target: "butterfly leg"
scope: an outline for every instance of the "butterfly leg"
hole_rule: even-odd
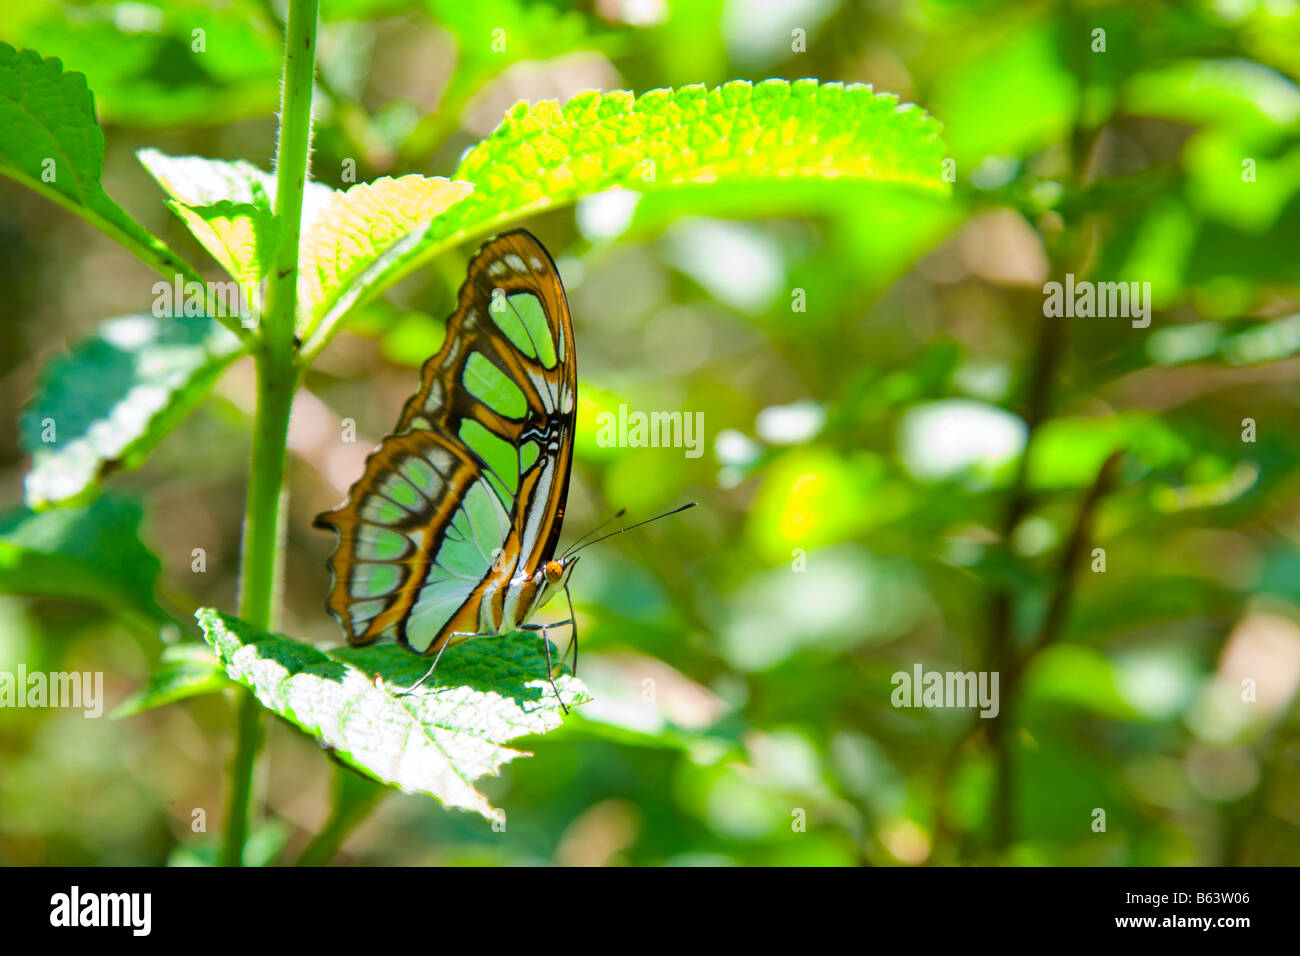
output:
[[[410,696],[432,676],[444,651],[450,642],[448,639],[438,650],[430,667],[419,680],[408,688],[394,695],[396,697]],[[482,634],[461,632],[454,632],[451,636],[464,637],[496,636],[489,633]]]
[[[576,678],[576,669],[578,654],[578,631],[576,621],[576,615],[573,608],[573,604],[567,581],[564,588],[570,612],[571,638],[570,642],[573,649],[573,658],[572,673]]]
[[[521,629],[537,631],[541,633],[547,664],[547,674],[553,690],[565,714],[569,713],[568,709],[563,700],[554,681],[553,670],[548,633],[548,628],[555,625],[531,624],[524,624]]]

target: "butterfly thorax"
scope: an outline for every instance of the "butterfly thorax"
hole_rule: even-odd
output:
[[[505,634],[513,632],[529,622],[534,614],[564,588],[578,558],[574,557],[549,561],[532,572],[522,571],[502,582],[489,583],[485,598],[480,605],[479,634]]]

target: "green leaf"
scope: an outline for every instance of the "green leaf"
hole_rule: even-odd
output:
[[[182,205],[191,206],[212,205],[223,201],[255,205],[270,211],[273,207],[275,180],[273,175],[244,160],[224,161],[195,156],[169,156],[153,149],[147,148],[137,151],[137,158],[170,197]],[[314,188],[334,191],[314,183]]]
[[[1129,79],[1124,90],[1124,105],[1130,113],[1168,118],[1191,126],[1214,125],[1238,127],[1263,127],[1278,130],[1293,128],[1300,117],[1300,88],[1283,74],[1261,64],[1244,59],[1187,59],[1158,65]]]
[[[1062,61],[1062,51],[1068,49],[1068,41],[1060,37],[1060,28],[1048,18],[1040,22],[1024,22],[1021,18],[1007,17],[1001,22],[965,30],[940,75],[936,76],[928,102],[945,123],[945,131],[963,178],[983,156],[1005,153],[1029,154],[1066,136],[1079,108],[1079,82]]]
[[[578,10],[562,10],[547,4],[528,3],[524,0],[484,0],[471,4],[450,0],[424,0],[424,5],[434,20],[454,35],[458,42],[458,71],[462,60],[468,60],[476,65],[483,62],[511,63],[526,59],[543,59],[570,52],[579,47],[592,44],[594,38],[588,35],[586,18]],[[493,31],[499,28],[503,31],[502,44],[493,49]]]
[[[250,688],[264,706],[311,734],[345,763],[383,783],[436,797],[446,806],[475,811],[492,820],[498,813],[472,783],[481,777],[498,774],[501,766],[525,753],[503,746],[515,737],[552,731],[561,725],[561,709],[545,676],[545,658],[537,637],[523,634],[471,641],[449,651],[440,662],[436,678],[414,695],[401,697],[395,694],[419,680],[430,662],[393,645],[325,651],[256,630],[236,618],[205,608],[197,612],[196,618],[231,678]],[[555,681],[569,707],[590,699],[581,683],[567,673]]]
[[[160,568],[159,560],[140,541],[138,533],[142,512],[138,502],[103,496],[85,507],[59,509],[38,513],[19,507],[0,514],[0,592],[90,601],[143,617],[152,624],[168,623],[172,619],[155,603],[154,594]]]
[[[255,288],[268,271],[275,249],[276,221],[271,211],[249,203],[236,203],[225,201],[205,206],[191,207],[172,201],[167,204],[185,223],[191,232],[227,272],[246,288]]]
[[[1093,481],[1103,462],[1116,451],[1127,451],[1132,461],[1145,469],[1162,470],[1182,467],[1193,457],[1194,448],[1186,436],[1173,429],[1161,418],[1139,410],[1127,410],[1116,415],[1098,416],[1059,417],[1045,422],[1037,432],[1029,453],[1029,485],[1038,490],[1058,490],[1085,487]]]
[[[619,185],[641,190],[716,181],[846,177],[908,184],[946,194],[949,188],[940,175],[943,152],[939,124],[919,108],[860,84],[821,84],[813,80],[767,80],[757,84],[738,81],[708,91],[703,85],[652,91],[637,97],[626,91],[581,93],[561,107],[555,102],[519,103],[509,111],[499,127],[464,158],[456,174],[480,188],[475,200],[449,218],[467,223],[495,210],[545,208],[570,201],[583,194]]]
[[[118,719],[136,714],[187,698],[215,692],[231,686],[223,668],[206,644],[182,643],[166,646],[162,652],[158,666],[144,685],[116,708],[111,717]]]
[[[299,334],[305,339],[327,313],[341,301],[352,302],[368,288],[373,263],[406,237],[416,242],[433,219],[473,192],[473,184],[410,174],[396,179],[384,177],[370,184],[358,184],[334,196],[313,221],[302,242],[299,276]]]
[[[1031,661],[1025,675],[1025,704],[1031,707],[1042,707],[1055,714],[1068,707],[1083,708],[1110,719],[1123,720],[1141,719],[1141,715],[1118,693],[1116,669],[1107,657],[1095,649],[1078,645],[1063,644],[1048,648]]]
[[[322,866],[330,861],[351,832],[389,792],[370,777],[356,772],[340,762],[336,762],[333,771],[333,802],[330,817],[294,863],[295,866]]]
[[[137,151],[137,157],[172,200],[169,205],[212,256],[238,281],[255,286],[268,271],[275,249],[277,226],[273,211],[276,183],[273,175],[244,160],[224,161],[195,156],[172,157],[150,148]],[[309,181],[304,194],[303,223],[310,223],[333,198],[336,191],[324,184]]]
[[[637,726],[634,722],[621,719],[616,716],[589,717],[578,713],[571,725],[576,731],[592,738],[607,740],[624,745],[660,749],[677,750],[689,754],[693,763],[700,766],[718,763],[722,761],[743,759],[744,749],[735,733],[698,731],[680,727],[667,720],[649,728]]]
[[[769,80],[756,84],[739,81],[709,90],[701,86],[652,91],[637,97],[626,91],[580,93],[561,108],[555,101],[516,104],[493,134],[469,151],[453,178],[474,183],[475,192],[435,220],[422,241],[397,252],[377,267],[367,292],[374,295],[453,243],[615,186],[644,192],[725,182],[754,184],[802,178],[833,178],[889,183],[944,196],[951,190],[942,178],[943,145],[938,122],[914,105],[901,105],[895,96],[874,93],[868,85]],[[314,355],[330,337],[339,318],[356,300],[340,302],[303,351]]]
[[[21,447],[32,454],[33,464],[26,480],[26,501],[33,507],[78,501],[91,494],[104,476],[112,471],[137,467],[154,447],[197,405],[220,373],[242,350],[241,344],[223,327],[203,316],[159,319],[147,313],[117,318],[103,323],[95,336],[74,346],[70,352],[55,359],[42,374],[35,395],[19,419]]]
[[[162,242],[142,227],[105,193],[100,183],[105,138],[96,122],[93,97],[81,73],[64,73],[59,59],[43,59],[33,50],[16,51],[12,46],[0,42],[0,172],[45,195],[93,225],[164,275],[196,273]]]

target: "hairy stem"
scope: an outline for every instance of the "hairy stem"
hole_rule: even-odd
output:
[[[266,309],[255,352],[258,390],[241,556],[240,616],[254,627],[267,632],[277,624],[278,588],[287,505],[284,484],[289,419],[298,376],[295,360],[294,325],[302,204],[307,172],[318,0],[292,0],[289,9],[282,80],[281,125],[277,150],[275,212],[279,226],[277,249],[267,287]],[[239,865],[247,835],[254,765],[261,736],[261,707],[249,691],[240,689],[237,693],[237,740],[232,764],[226,830],[220,861],[224,865]]]

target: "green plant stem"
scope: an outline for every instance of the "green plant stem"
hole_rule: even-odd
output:
[[[317,0],[291,0],[287,26],[279,137],[277,147],[275,213],[279,228],[277,250],[267,289],[264,344],[273,356],[292,355],[302,206],[307,174],[311,127],[311,106],[316,38]]]
[[[240,617],[262,631],[272,631],[277,623],[277,600],[286,512],[285,471],[289,419],[298,378],[294,337],[299,240],[310,136],[311,104],[318,0],[292,0],[289,9],[282,80],[281,123],[277,152],[275,212],[279,226],[277,250],[267,288],[266,309],[255,354],[257,397],[241,557]],[[248,830],[254,765],[261,736],[261,707],[248,690],[238,690],[236,746],[232,762],[226,830],[220,860],[223,865],[239,865]]]
[[[336,762],[334,768],[334,793],[331,814],[323,829],[315,836],[295,862],[295,866],[322,866],[329,862],[337,853],[342,844],[355,828],[389,791],[384,787]]]
[[[253,772],[262,737],[261,705],[251,693],[241,688],[237,688],[237,728],[236,746],[230,768],[231,777],[226,828],[218,864],[225,866],[242,866],[242,854],[248,831],[249,810],[251,805]]]
[[[992,849],[999,855],[1013,843],[1016,814],[1014,737],[1019,714],[1020,675],[1027,657],[1016,645],[1015,632],[1020,595],[1015,585],[1007,582],[994,592],[989,615],[990,636],[989,645],[990,669],[1000,673],[1000,711],[989,730],[995,781],[991,826]],[[1002,522],[1002,545],[1009,560],[1016,561],[1011,542],[1016,529],[1033,507],[1028,471],[1038,430],[1051,413],[1053,379],[1066,351],[1067,330],[1063,321],[1042,315],[1026,401],[1027,435]],[[1078,247],[1078,240],[1086,234],[1088,218],[1075,217],[1065,222],[1054,241],[1044,236],[1049,255],[1051,276],[1086,271],[1088,259]],[[1078,191],[1088,187],[1090,159],[1101,127],[1085,124],[1080,116],[1071,129],[1069,179],[1072,190]],[[1046,644],[1062,626],[1072,584],[1055,596],[1038,639]],[[1092,64],[1086,53],[1072,49],[1068,66],[1086,88]],[[1072,29],[1082,30],[1085,22],[1073,2],[1065,4],[1065,16]],[[1041,312],[1041,296],[1033,302],[1034,312]],[[1109,476],[1112,466],[1108,465],[1102,476]],[[1082,520],[1088,520],[1091,511],[1085,510]],[[1106,491],[1104,483],[1098,496]]]
[[[276,363],[267,355],[259,354],[256,364],[258,393],[252,446],[241,559],[240,600],[240,617],[260,630],[271,631],[277,624],[276,601],[286,497],[283,483],[285,471],[288,428],[296,377],[292,362]]]

